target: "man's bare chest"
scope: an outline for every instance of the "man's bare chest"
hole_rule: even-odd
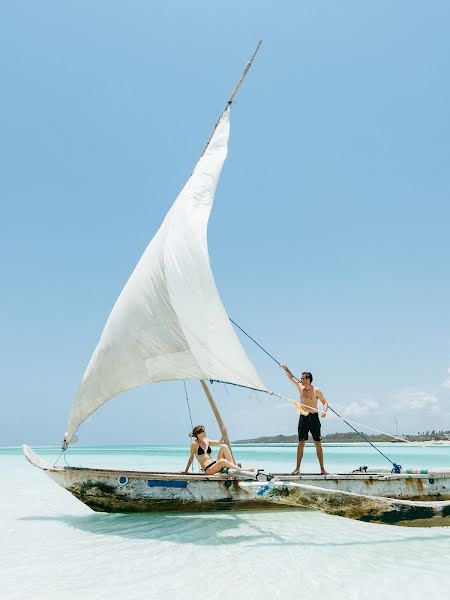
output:
[[[301,398],[303,402],[311,406],[315,406],[317,403],[317,399],[314,387],[310,389],[303,389],[301,393]]]

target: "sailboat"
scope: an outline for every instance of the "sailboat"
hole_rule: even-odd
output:
[[[105,403],[123,392],[154,382],[198,379],[222,431],[223,421],[206,382],[216,381],[264,392],[270,392],[248,357],[231,324],[216,287],[209,259],[207,240],[207,226],[218,182],[228,150],[231,106],[237,92],[248,72],[259,49],[259,44],[236,85],[193,171],[131,275],[114,306],[83,377],[71,410],[63,443],[63,452],[76,440],[76,432],[82,423]],[[128,471],[49,465],[28,446],[23,445],[24,454],[31,464],[44,471],[53,480],[95,511],[116,512],[134,512],[202,510],[247,506],[264,508],[281,504],[317,508],[326,511],[349,503],[349,495],[357,505],[357,495],[365,497],[364,511],[354,512],[355,518],[362,518],[370,509],[380,515],[377,496],[403,499],[439,497],[449,490],[450,473],[401,475],[384,472],[364,472],[335,475],[312,475],[290,476],[279,473],[272,481],[263,473],[223,473],[210,476],[198,473]],[[378,504],[375,510],[368,500],[367,489]],[[429,518],[443,513],[432,509]],[[223,440],[230,445],[226,431]]]

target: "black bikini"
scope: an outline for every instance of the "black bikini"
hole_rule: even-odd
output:
[[[199,445],[197,452],[197,455],[203,455],[205,454],[205,450]],[[206,473],[207,469],[211,467],[215,464],[216,464],[216,461],[214,461],[210,463],[203,469],[204,473]],[[211,455],[212,450],[211,449],[210,445],[208,445],[206,452],[207,454]]]
[[[204,455],[205,453],[204,449],[199,445],[197,452],[198,455]],[[208,447],[206,451],[209,454],[211,454],[212,451],[210,446],[208,444]]]

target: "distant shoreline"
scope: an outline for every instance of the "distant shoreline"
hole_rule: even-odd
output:
[[[425,444],[430,443],[446,445],[450,444],[450,431],[440,431],[434,430],[415,434],[388,435],[386,434],[363,434],[359,432],[333,433],[324,435],[321,440],[322,444],[340,444],[365,443],[369,442],[375,444],[385,443],[390,444]],[[298,439],[297,435],[288,435],[279,434],[275,435],[235,440],[233,444],[281,444],[298,443]],[[310,437],[307,443],[312,443]]]
[[[409,441],[405,442],[397,441],[381,441],[375,442],[379,445],[386,445],[399,446],[403,445],[426,446],[433,445],[450,446],[450,441],[432,440],[428,441]],[[231,442],[233,446],[296,446],[298,442],[256,442],[252,441],[248,442],[242,441]],[[363,439],[359,442],[351,441],[322,441],[322,446],[359,446],[368,444]],[[313,441],[310,440],[305,443],[308,445],[314,445]]]
[[[175,447],[184,448],[185,444],[106,444],[102,445],[92,444],[78,444],[71,446],[71,450],[76,453],[77,450],[81,451],[98,449],[101,450],[122,448],[131,450],[135,448],[156,447]],[[416,441],[400,442],[382,441],[374,442],[379,446],[441,446],[445,447],[450,446],[450,440],[432,440],[428,441]],[[288,446],[293,447],[297,446],[297,441],[288,441],[274,442],[262,441],[258,442],[254,441],[240,441],[231,441],[232,447],[241,446],[255,446],[284,447]],[[358,441],[329,441],[323,440],[321,445],[330,447],[349,446],[365,446],[368,444],[364,440]],[[39,444],[32,447],[38,450],[43,450],[60,451],[59,445],[45,445]],[[7,446],[0,446],[0,452],[5,452],[12,451],[22,453],[22,448],[19,444],[18,446],[11,445]],[[306,444],[311,447],[314,442],[309,440]]]

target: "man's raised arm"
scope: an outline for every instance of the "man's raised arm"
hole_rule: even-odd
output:
[[[282,364],[279,367],[284,369],[288,378],[289,378],[296,387],[300,388],[300,386],[303,387],[299,380],[295,378],[287,366],[288,365]]]

